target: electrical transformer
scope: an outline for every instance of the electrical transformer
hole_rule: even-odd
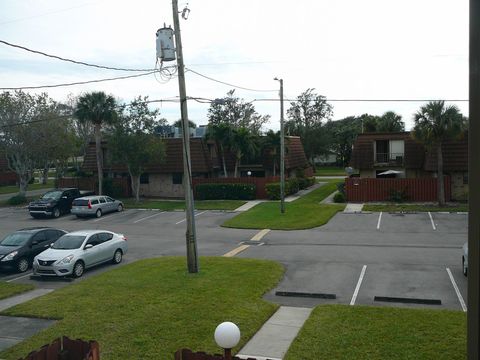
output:
[[[166,62],[175,60],[175,51],[173,38],[174,32],[172,28],[164,26],[164,27],[157,30],[156,35],[156,51],[157,57],[162,61]]]

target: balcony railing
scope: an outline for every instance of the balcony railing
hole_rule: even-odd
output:
[[[397,165],[402,166],[404,161],[404,153],[376,153],[376,160],[375,158],[377,164],[382,164]]]

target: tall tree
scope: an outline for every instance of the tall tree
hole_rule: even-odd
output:
[[[322,130],[322,122],[330,119],[333,114],[332,106],[328,104],[324,96],[316,94],[313,88],[309,88],[298,96],[296,101],[290,103],[290,107],[287,111],[288,120],[285,124],[286,134],[300,136],[307,157],[313,165],[314,163],[314,157],[324,152],[326,148],[328,141]]]
[[[127,106],[122,109],[122,112],[114,126],[113,131],[109,137],[108,142],[109,151],[113,162],[125,165],[127,167],[131,181],[132,191],[137,202],[139,201],[140,177],[145,171],[147,166],[152,163],[161,163],[165,158],[165,147],[163,141],[153,133],[156,126],[163,125],[157,120],[158,110],[149,110],[147,103],[148,97],[141,98],[140,96],[135,99]]]
[[[442,142],[453,139],[459,136],[465,130],[466,121],[456,106],[446,106],[444,101],[433,101],[421,107],[419,111],[414,116],[415,125],[413,131],[413,136],[424,144],[431,151],[436,149],[437,155],[438,202],[440,206],[445,206],[445,200]]]
[[[268,154],[271,158],[273,163],[273,168],[272,170],[273,176],[276,176],[276,170],[278,167],[277,165],[280,159],[281,136],[279,131],[276,132],[272,130],[269,130],[262,139],[263,152]]]
[[[4,92],[0,94],[0,147],[5,153],[9,168],[16,173],[19,179],[19,195],[25,196],[29,182],[38,163],[39,157],[34,145],[38,142],[35,131],[35,122],[41,120],[39,114],[37,105],[42,101],[40,97],[45,97],[45,95],[34,96],[21,91],[14,92]]]
[[[405,124],[402,119],[402,116],[392,111],[386,111],[377,121],[377,127],[376,132],[401,132],[405,131]]]
[[[352,117],[354,116],[335,121],[328,121],[325,125],[325,131],[330,141],[328,149],[337,155],[337,161],[341,163],[344,167],[349,164],[351,156],[353,144],[358,134],[361,133],[362,125],[362,119],[359,117]]]
[[[259,149],[258,142],[258,137],[251,131],[244,127],[233,130],[231,140],[230,148],[234,152],[235,156],[235,164],[234,177],[239,177],[238,168],[241,163],[241,160],[245,157],[252,157],[256,155]]]
[[[228,177],[225,158],[225,152],[229,147],[231,142],[232,134],[232,127],[225,123],[221,123],[217,124],[209,124],[207,129],[206,138],[215,141],[217,150],[218,149],[222,164],[224,175],[224,177]]]
[[[103,172],[103,154],[101,144],[101,131],[103,124],[112,125],[116,118],[116,102],[113,96],[105,94],[104,92],[92,92],[80,96],[76,105],[75,116],[82,122],[88,122],[94,124],[94,131],[96,147],[96,154],[99,188],[99,194],[102,194]]]
[[[268,115],[261,115],[257,113],[252,103],[246,102],[244,100],[234,96],[234,89],[228,92],[226,97],[218,101],[212,103],[208,111],[208,118],[209,124],[214,125],[226,124],[234,128],[247,128],[253,133],[259,135],[262,127],[269,120],[270,116]]]

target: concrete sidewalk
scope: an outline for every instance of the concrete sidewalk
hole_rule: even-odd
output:
[[[312,308],[306,308],[281,306],[278,310],[262,327],[239,352],[236,356],[245,359],[252,357],[261,360],[265,359],[278,360],[282,360],[288,349],[303,325],[310,315]]]
[[[345,210],[344,208],[344,213],[361,213],[364,205],[363,203],[357,204],[359,203],[347,203]]]
[[[260,203],[265,202],[265,200],[254,200],[246,202],[244,205],[242,205],[233,211],[242,212],[249,210]]]

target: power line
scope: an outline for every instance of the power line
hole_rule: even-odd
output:
[[[326,98],[322,100],[329,102],[428,102],[435,101],[456,102],[469,102],[469,100],[463,99],[330,99]],[[250,102],[263,102],[280,101],[280,99],[254,99]],[[297,102],[301,100],[295,99],[284,99],[286,101]],[[316,99],[311,99],[310,102]]]
[[[129,68],[113,67],[107,66],[88,63],[84,62],[61,57],[56,55],[52,55],[44,52],[35,50],[19,45],[8,42],[0,39],[0,43],[29,52],[41,55],[47,57],[52,58],[63,61],[85,66],[103,69],[120,71],[139,72],[143,72],[154,71],[154,69],[135,69]]]
[[[92,80],[86,81],[69,83],[65,83],[49,85],[34,86],[14,87],[6,87],[0,88],[0,90],[29,90],[47,88],[65,87],[68,86],[81,85],[85,84],[103,82],[107,81],[122,80],[132,78],[140,77],[150,75],[155,73],[157,71],[153,71],[145,73],[134,75],[125,76],[110,78]]]
[[[212,81],[226,85],[232,87],[244,90],[258,92],[274,92],[278,91],[278,89],[270,90],[265,90],[248,88],[236,85],[222,81],[215,79],[197,72],[189,68],[185,68],[187,72],[191,72],[197,75]]]

